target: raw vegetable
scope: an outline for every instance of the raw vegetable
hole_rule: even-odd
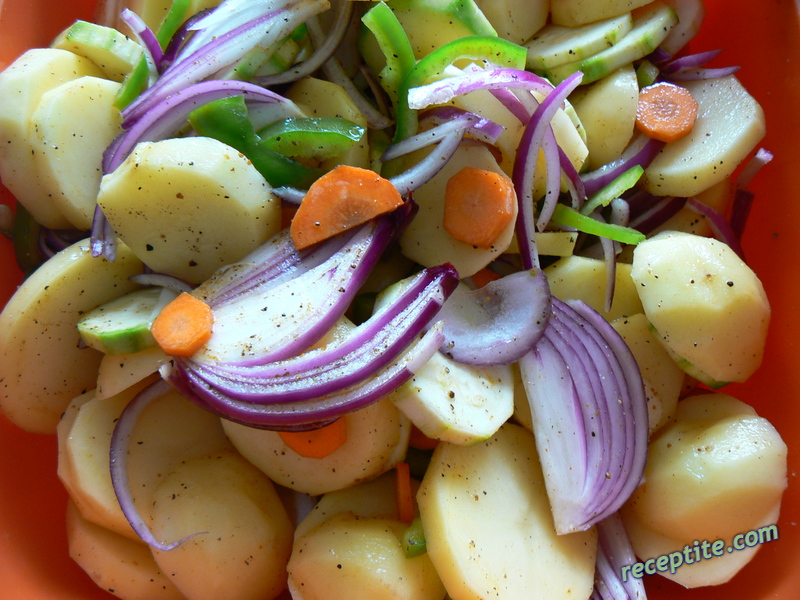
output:
[[[688,135],[691,131],[697,116],[698,104],[687,89],[667,82],[660,82],[640,89],[636,120],[636,127],[650,137],[665,142],[673,142]]]
[[[510,180],[496,172],[469,167],[465,167],[449,179],[446,186],[443,225],[446,231],[455,238],[468,244],[483,248],[491,248],[494,242],[513,220],[516,195]]]
[[[343,418],[339,418],[329,424],[313,430],[294,432],[289,431],[279,432],[280,439],[291,449],[301,456],[308,458],[324,458],[334,452],[347,441],[347,421]]]
[[[171,356],[188,358],[194,354],[208,341],[212,334],[214,318],[211,308],[201,300],[184,292],[164,307],[153,322],[151,330],[154,339],[165,353]]]
[[[415,512],[409,466],[407,462],[400,462],[395,466],[396,482],[396,494],[398,509],[398,518],[405,523],[411,523],[414,518]]]
[[[290,230],[295,246],[300,250],[354,227],[395,209],[403,203],[401,196],[390,182],[369,170],[345,165],[341,165],[314,182],[305,195],[303,202],[293,218]]]

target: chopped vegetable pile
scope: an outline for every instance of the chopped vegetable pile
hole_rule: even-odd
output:
[[[763,111],[729,67],[708,68],[722,51],[687,47],[705,18],[702,0],[679,1],[352,0],[117,0],[106,23],[75,22],[47,47],[28,50],[0,75],[0,177],[19,202],[9,230],[26,279],[0,315],[0,410],[21,429],[58,436],[58,475],[69,494],[67,525],[71,556],[97,584],[123,600],[376,599],[644,599],[648,585],[634,565],[661,565],[669,554],[774,525],[787,482],[786,445],[770,422],[720,388],[749,378],[761,364],[771,312],[769,301],[740,244],[751,201],[748,182],[772,155],[758,146],[766,130]],[[759,549],[750,547],[656,572],[689,588],[726,583]]]

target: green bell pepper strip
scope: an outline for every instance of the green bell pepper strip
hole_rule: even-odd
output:
[[[635,245],[647,238],[644,234],[634,229],[613,224],[603,223],[581,213],[563,204],[557,204],[551,219],[552,222],[589,234],[594,235],[627,244]]]
[[[402,81],[414,66],[416,62],[414,52],[407,35],[393,11],[383,2],[379,2],[363,15],[362,21],[375,37],[386,60],[386,65],[379,75],[382,86],[394,104],[397,105],[398,91]]]
[[[420,517],[416,517],[404,532],[402,542],[406,558],[413,558],[426,553],[427,549],[426,541]]]
[[[39,246],[39,238],[41,227],[21,203],[17,203],[15,215],[9,236],[12,241],[16,262],[26,278],[33,272],[45,261]]]
[[[184,21],[190,6],[190,0],[174,0],[168,13],[156,34],[156,38],[163,51],[167,46]]]
[[[126,75],[114,101],[114,107],[121,111],[134,101],[147,87],[150,73],[148,64],[146,59],[143,55],[137,64],[130,73]]]
[[[584,215],[588,215],[598,208],[607,206],[613,200],[620,197],[624,192],[632,188],[638,181],[645,171],[641,166],[636,165],[626,171],[595,193],[580,209],[580,213]]]
[[[198,134],[216,139],[234,148],[246,156],[267,181],[274,187],[291,186],[303,189],[308,187],[322,174],[321,170],[304,165],[268,147],[253,128],[243,96],[233,96],[211,102],[194,110],[189,116],[189,122]]]
[[[267,147],[286,156],[297,156],[322,160],[336,156],[340,154],[362,139],[366,129],[351,121],[336,117],[322,117],[318,118],[288,118],[271,124],[256,133]]]
[[[398,93],[395,142],[402,140],[417,133],[418,126],[417,111],[410,108],[407,100],[409,90],[427,83],[429,79],[441,75],[447,67],[461,60],[485,60],[501,67],[525,69],[527,52],[525,48],[499,37],[475,35],[457,39],[438,48],[420,60],[411,70],[401,84]]]

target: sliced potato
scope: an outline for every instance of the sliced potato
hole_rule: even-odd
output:
[[[621,15],[641,6],[648,4],[650,0],[606,0],[602,2],[595,0],[551,0],[551,19],[553,23],[564,26],[573,27]]]
[[[177,548],[167,551],[152,549],[156,562],[188,600],[272,600],[286,587],[286,567],[292,548],[292,525],[278,495],[269,479],[234,451],[224,451],[182,462],[159,485],[153,498],[150,512],[152,530],[158,539],[174,541],[196,534]]]
[[[122,536],[84,519],[73,503],[69,503],[66,515],[66,525],[70,557],[85,571],[98,587],[111,593],[122,600],[183,600],[183,596],[158,567],[147,545]]]
[[[289,564],[289,588],[295,600],[349,600],[356,598],[375,600],[399,600],[410,598],[417,600],[443,600],[445,590],[428,555],[406,558],[401,541],[403,533],[408,525],[388,517],[362,517],[349,512],[342,512],[332,517],[296,540]]]
[[[127,519],[122,512],[111,482],[109,455],[111,437],[116,423],[123,410],[132,399],[148,382],[144,381],[110,398],[98,399],[92,391],[71,402],[57,428],[59,450],[58,459],[58,475],[71,498],[83,518],[118,534],[138,540]]]
[[[30,137],[35,155],[37,171],[52,195],[52,200],[60,212],[78,229],[87,230],[91,227],[102,174],[103,152],[120,131],[121,117],[119,111],[113,104],[120,87],[118,83],[97,77],[85,76],[64,83],[44,93],[30,120],[31,133]]]
[[[566,598],[588,598],[593,588],[596,547],[596,530],[564,535],[556,535],[533,435],[518,425],[506,424],[490,440],[468,447],[439,443],[417,495],[429,555],[450,596],[462,600],[493,598],[514,600],[530,597],[546,600],[562,600]]]
[[[104,355],[100,363],[97,378],[96,394],[98,398],[105,398],[113,396],[158,371],[159,367],[170,359],[158,346],[134,354],[118,355]]]
[[[547,23],[548,17],[549,1],[541,1],[529,2],[525,0],[475,0],[475,2],[487,18],[499,36],[515,43],[520,44],[527,41]]]
[[[270,185],[242,154],[217,140],[203,137],[187,137],[140,144],[118,169],[103,177],[97,201],[114,230],[146,264],[156,271],[166,273],[193,283],[200,283],[222,266],[237,261],[259,246],[280,229],[280,203],[272,194]]]
[[[119,245],[115,263],[91,256],[88,239],[73,245],[54,256],[30,276],[19,288],[0,315],[0,408],[8,418],[24,429],[42,433],[54,433],[61,415],[71,400],[85,391],[95,387],[98,367],[103,355],[95,350],[80,347],[77,323],[83,313],[138,288],[127,278],[143,271],[143,265],[123,243]]]
[[[278,432],[253,428],[223,420],[224,431],[241,454],[277,483],[294,490],[314,495],[348,487],[356,483],[374,478],[395,466],[405,456],[411,427],[409,421],[394,405],[389,398],[385,398],[367,407],[344,416],[347,432],[347,441],[335,451],[324,458],[306,458],[296,453],[284,443]]]
[[[577,97],[570,99],[586,131],[589,168],[595,169],[619,158],[630,141],[634,131],[639,91],[636,73],[632,66],[629,65],[618,70],[588,87],[578,90]]]
[[[642,178],[642,183],[647,191],[660,196],[691,197],[730,176],[736,168],[756,146],[765,134],[765,120],[763,110],[757,102],[733,75],[722,78],[684,83],[699,105],[697,119],[691,132],[685,137],[664,147],[647,168]]]
[[[33,216],[38,223],[50,228],[70,228],[70,223],[52,201],[51,194],[44,181],[39,178],[31,139],[30,118],[45,92],[63,83],[85,75],[102,77],[102,71],[93,63],[66,50],[46,48],[28,50],[0,74],[0,97],[4,98],[0,106],[0,178],[6,186]]]
[[[651,435],[667,423],[673,418],[685,376],[683,370],[674,362],[650,329],[646,316],[640,313],[614,320],[611,324],[624,340],[632,352],[639,367],[644,384],[648,408],[649,431]]]
[[[582,300],[610,321],[625,316],[643,312],[641,302],[632,278],[630,265],[623,263],[617,263],[613,301],[609,312],[605,311],[606,284],[606,263],[602,260],[579,256],[568,256],[560,259],[544,269],[553,295],[562,300],[573,299]]]
[[[675,422],[662,429],[651,442],[642,485],[633,494],[622,511],[636,553],[641,559],[665,553],[667,542],[673,544],[668,551],[682,550],[685,545],[692,546],[694,540],[724,540],[727,548],[736,535],[774,524],[787,482],[787,447],[774,427],[749,406],[728,395],[711,393],[690,397],[678,403]],[[700,585],[722,583],[734,575],[753,554],[746,552],[733,552],[739,556],[719,564],[715,558],[704,568],[681,567],[675,573],[661,573],[685,585]]]
[[[725,244],[717,240],[680,232],[663,232],[639,244],[635,249],[631,274],[647,317],[657,332],[662,343],[681,360],[707,377],[719,382],[744,381],[757,369],[762,359],[770,317],[770,307],[761,282],[752,270]]]

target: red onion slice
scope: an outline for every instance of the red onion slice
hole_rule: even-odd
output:
[[[532,349],[545,331],[551,310],[549,288],[546,276],[541,270],[530,270],[508,275],[475,290],[457,289],[443,306],[438,318],[443,321],[445,340],[441,352],[458,362],[477,365],[509,364],[518,360]]]
[[[597,524],[598,538],[598,551],[596,560],[595,581],[595,587],[590,600],[646,600],[647,596],[642,579],[630,576],[623,581],[621,577],[623,567],[635,564],[637,560],[622,521],[618,514],[614,513]]]
[[[561,534],[587,529],[619,509],[640,482],[646,458],[648,434],[647,409],[642,379],[632,354],[615,330],[596,312],[580,301],[566,303],[552,299],[553,311],[543,337],[533,350],[520,360],[520,366],[532,413],[534,430],[557,532]]]

